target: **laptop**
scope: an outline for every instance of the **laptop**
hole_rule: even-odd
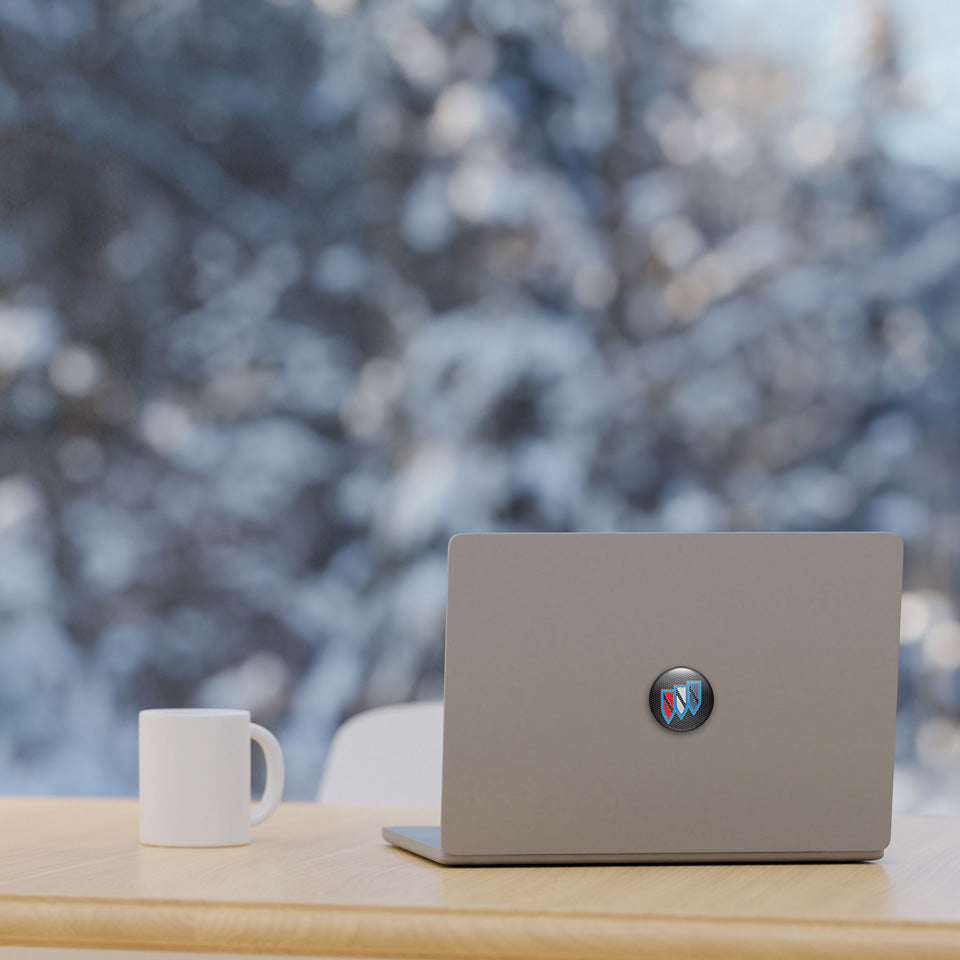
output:
[[[387,827],[386,841],[439,863],[451,865],[873,860],[881,857],[890,837],[903,542],[889,533],[630,534],[472,534],[455,536],[449,544],[441,825],[433,827]]]

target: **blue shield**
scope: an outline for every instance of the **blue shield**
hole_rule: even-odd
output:
[[[688,691],[687,708],[693,716],[698,712],[701,701],[701,693],[702,683],[698,680],[691,680],[686,684]]]

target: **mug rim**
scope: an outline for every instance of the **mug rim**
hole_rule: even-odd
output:
[[[250,718],[250,711],[241,709],[227,708],[209,708],[188,707],[184,708],[152,708],[139,711],[139,718],[149,717],[173,719],[209,719]]]

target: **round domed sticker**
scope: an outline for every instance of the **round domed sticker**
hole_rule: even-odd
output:
[[[660,725],[674,732],[689,732],[699,727],[710,717],[714,704],[714,694],[711,685],[705,676],[693,668],[680,666],[665,670],[654,682],[649,693],[649,703],[651,712]]]

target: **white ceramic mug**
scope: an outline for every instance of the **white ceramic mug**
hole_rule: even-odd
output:
[[[140,840],[142,844],[177,847],[242,845],[249,842],[250,827],[263,822],[275,811],[281,799],[284,783],[284,763],[279,741],[266,729],[250,722],[249,711],[220,709],[154,709],[139,712]],[[266,781],[262,800],[251,814],[251,786],[250,739],[260,744],[266,759]]]

